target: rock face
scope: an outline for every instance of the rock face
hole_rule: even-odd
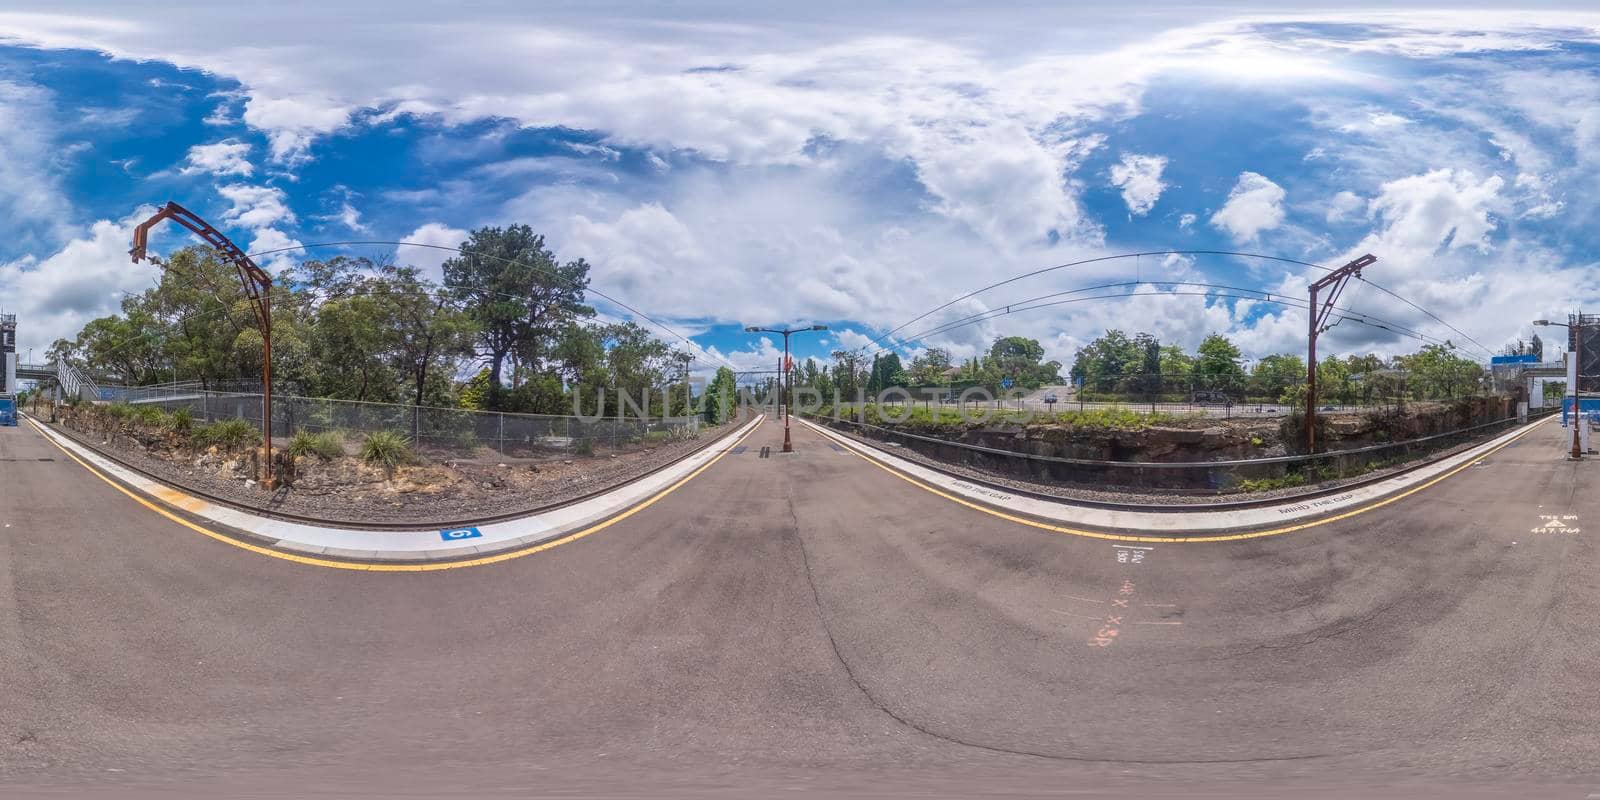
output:
[[[1033,423],[911,423],[861,429],[847,423],[833,423],[836,427],[918,450],[932,457],[1000,473],[1065,483],[1224,492],[1246,481],[1291,479],[1307,483],[1363,472],[1376,464],[1425,455],[1426,451],[1458,444],[1462,437],[1437,438],[1418,445],[1306,462],[1212,467],[1207,463],[1269,458],[1304,452],[1305,435],[1301,416],[1270,419],[1184,419],[1158,425],[1125,428],[1076,426],[1067,422]],[[1505,398],[1476,398],[1453,403],[1411,403],[1404,407],[1318,415],[1319,452],[1348,450],[1462,430],[1514,416],[1514,403]],[[1149,468],[1072,463],[1073,462],[1189,463],[1197,466],[1182,468]],[[1016,458],[943,444],[938,440],[1037,457]],[[903,431],[922,438],[895,435]]]
[[[1046,425],[980,427],[953,430],[940,437],[967,444],[1059,458],[1104,461],[1185,462],[1226,460],[1253,457],[1270,441],[1276,443],[1278,439],[1275,427],[1257,424],[1190,427],[1153,426],[1135,429],[1076,429],[1066,426]]]

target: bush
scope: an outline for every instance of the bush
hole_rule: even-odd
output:
[[[182,434],[189,434],[193,429],[193,414],[188,408],[181,408],[166,417],[166,426],[175,433]]]
[[[150,405],[141,405],[132,408],[129,415],[130,420],[135,424],[153,427],[164,427],[166,412],[158,406]]]
[[[260,433],[249,421],[237,418],[217,422],[197,428],[194,439],[201,445],[214,445],[225,451],[231,451],[256,446],[260,440]]]
[[[1290,473],[1278,478],[1244,479],[1239,482],[1238,489],[1245,492],[1270,491],[1278,489],[1302,486],[1306,484],[1306,475],[1299,473]]]
[[[393,470],[396,466],[414,461],[414,457],[408,437],[398,433],[387,431],[377,431],[368,434],[362,445],[360,455],[362,460],[370,464],[380,464],[388,470]]]
[[[314,433],[307,431],[299,431],[292,436],[287,446],[287,452],[294,457],[310,456],[314,455],[323,460],[330,460],[345,455],[343,438],[339,433],[332,431]]]

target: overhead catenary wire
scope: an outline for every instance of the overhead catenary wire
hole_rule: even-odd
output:
[[[1138,263],[1143,256],[1172,255],[1186,256],[1197,255],[1209,255],[1246,258],[1288,264],[1330,272],[1332,268],[1311,262],[1286,257],[1238,251],[1214,250],[1157,250],[1099,256],[1036,269],[1000,280],[969,292],[933,308],[893,328],[858,348],[856,352],[861,352],[884,341],[900,331],[938,312],[996,288],[1023,280],[1063,269],[1132,258]],[[1492,355],[1491,351],[1475,339],[1432,313],[1377,283],[1363,278],[1363,282],[1423,313],[1473,344],[1485,353]]]
[[[1304,304],[1275,292],[1221,284],[1186,281],[1124,281],[1050,293],[1029,298],[946,322],[908,337],[899,337],[898,342],[913,342],[951,330],[1009,314],[1058,304],[1029,305],[1045,299],[1106,289],[1134,287],[1145,285],[1160,286],[1192,286],[1224,291],[1247,292],[1250,296],[1229,298],[1272,302],[1292,308],[1305,308]],[[1373,321],[1372,327],[1397,330],[1413,337],[1440,344],[1445,341],[1395,322],[1346,308],[1334,306],[1341,314],[1340,320],[1350,319],[1358,322],[1363,318]],[[1173,296],[1194,296],[1198,293],[1178,295],[1170,292],[1107,295],[1113,297],[1166,295]],[[891,347],[879,346],[871,355],[891,351]],[[1285,302],[1277,302],[1273,297],[1284,298]]]
[[[1009,314],[1093,300],[1109,300],[1145,296],[1189,296],[1258,301],[1303,310],[1307,308],[1306,302],[1282,296],[1266,297],[1243,294],[1233,294],[1209,290],[1168,292],[1162,291],[1118,293],[1075,298],[1031,305],[1026,301],[995,310],[977,319],[968,319],[942,328],[934,329],[905,341],[911,341],[971,325]],[[1342,314],[1340,318],[1390,332],[1430,344],[1444,345],[1444,340],[1368,315]]]

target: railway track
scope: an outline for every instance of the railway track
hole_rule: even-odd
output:
[[[643,479],[671,467],[720,443],[727,435],[721,435],[702,447],[690,450],[619,483],[615,483],[559,501],[487,515],[407,522],[372,521],[366,522],[324,518],[295,513],[276,508],[253,505],[189,486],[175,484],[170,480],[137,466],[118,454],[89,441],[75,432],[59,426],[52,426],[24,414],[35,424],[61,435],[130,471],[198,498],[217,505],[272,519],[322,527],[362,531],[382,531],[407,532],[420,530],[474,527],[522,518],[551,511],[583,502],[613,490],[622,484]],[[751,416],[740,420],[736,425],[748,424]]]

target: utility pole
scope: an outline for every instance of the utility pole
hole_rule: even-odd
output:
[[[272,279],[226,236],[199,217],[176,203],[170,201],[153,216],[135,228],[130,256],[134,264],[146,259],[148,230],[167,218],[194,233],[219,253],[222,259],[236,268],[246,295],[252,307],[263,341],[263,375],[262,424],[264,448],[264,465],[263,486],[270,490],[276,487],[272,456],[272,401],[271,312],[270,297]],[[160,266],[159,260],[151,259]]]
[[[809,331],[824,331],[828,329],[826,325],[811,325],[813,326],[791,329],[775,329],[747,326],[744,331],[753,333],[764,332],[783,335],[784,341],[784,357],[780,365],[784,395],[784,438],[782,452],[788,453],[793,452],[790,430],[790,411],[792,404],[792,372],[789,354],[789,338],[792,334]]]
[[[1582,338],[1583,316],[1580,312],[1574,319],[1575,325],[1566,324],[1544,320],[1534,320],[1533,325],[1542,327],[1547,326],[1560,326],[1568,329],[1571,346],[1570,352],[1574,363],[1569,371],[1572,377],[1570,388],[1573,396],[1572,429],[1573,436],[1569,458],[1574,461],[1582,460],[1584,455],[1581,443],[1581,433],[1579,427],[1581,403],[1582,357]]]
[[[1307,453],[1315,453],[1315,417],[1317,404],[1316,387],[1316,375],[1317,369],[1316,350],[1317,336],[1331,327],[1326,323],[1336,303],[1345,286],[1351,278],[1359,278],[1362,269],[1376,262],[1376,256],[1366,254],[1331,272],[1309,286],[1308,321],[1308,345],[1306,395],[1307,408],[1305,413]],[[1324,289],[1331,289],[1322,305],[1318,304],[1318,293]]]

